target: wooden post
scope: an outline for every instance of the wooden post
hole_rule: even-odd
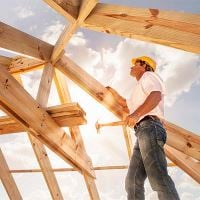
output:
[[[4,184],[5,190],[6,190],[8,195],[11,200],[22,200],[21,194],[20,193],[18,189],[14,179],[11,174],[9,170],[9,168],[4,157],[2,152],[0,148],[0,176],[3,186]]]

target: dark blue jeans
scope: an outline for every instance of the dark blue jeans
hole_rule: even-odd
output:
[[[163,147],[166,141],[166,132],[162,125],[160,121],[154,119],[148,118],[140,123],[137,127],[135,131],[137,139],[134,149],[132,157],[130,163],[126,179],[125,184],[127,195],[128,200],[145,200],[144,193],[144,183],[146,178],[148,177],[151,186],[153,190],[157,192],[159,200],[180,200],[174,184],[171,178],[168,174],[167,167],[167,163]]]

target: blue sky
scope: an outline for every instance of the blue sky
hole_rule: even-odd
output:
[[[182,51],[167,47],[131,39],[94,32],[80,28],[70,41],[66,48],[66,53],[77,63],[98,80],[105,86],[109,85],[116,89],[120,94],[127,98],[135,82],[129,75],[130,59],[135,56],[146,54],[155,58],[158,64],[158,72],[164,80],[167,88],[168,94],[166,100],[165,115],[168,120],[200,135],[200,129],[199,125],[200,115],[200,55]],[[98,136],[95,132],[94,125],[97,119],[107,122],[116,120],[116,118],[103,107],[86,94],[70,81],[69,82],[70,89],[73,101],[78,101],[87,113],[88,125],[81,126],[81,129],[87,151],[91,157],[95,166],[106,165],[119,165],[128,164],[128,159],[121,127],[108,128],[102,129],[102,133]],[[0,17],[1,21],[48,42],[54,44],[67,23],[64,18],[58,15],[41,0],[6,0],[0,8]],[[12,169],[21,168],[39,168],[26,134],[20,134],[6,135],[0,137],[0,145],[5,155],[10,168]],[[97,172],[97,184],[102,200],[122,200],[126,199],[126,194],[124,188],[124,180],[127,170],[114,170]],[[176,10],[181,12],[200,13],[200,5],[199,0],[144,0],[138,1],[128,0],[107,0],[99,2],[119,4],[130,6],[156,8],[166,10]],[[46,200],[51,199],[44,180],[41,174],[20,174],[14,175],[17,184],[25,200]],[[88,194],[83,178],[77,172],[72,173],[55,173],[65,199],[82,200],[89,199]],[[174,180],[182,200],[200,200],[200,186],[178,168],[174,167],[169,169],[170,174]],[[35,97],[38,88],[41,71],[37,71],[23,75],[23,80],[29,93]],[[49,150],[50,158],[54,167],[64,167],[68,165],[50,151]],[[59,101],[53,85],[48,105],[58,105]],[[148,182],[145,184],[147,200],[156,200],[156,195],[151,189]],[[0,183],[0,199],[8,199],[2,185]],[[11,55],[11,53],[0,50],[0,55]],[[27,179],[31,181],[27,188]]]

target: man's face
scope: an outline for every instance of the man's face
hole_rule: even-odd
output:
[[[142,73],[144,73],[145,69],[144,65],[142,66],[140,62],[136,62],[135,65],[134,64],[131,68],[130,75],[134,77],[136,77],[140,75]]]

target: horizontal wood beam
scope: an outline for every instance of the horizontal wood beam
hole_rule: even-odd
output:
[[[51,45],[30,35],[19,30],[2,22],[0,22],[0,47],[23,54],[42,60],[49,61],[53,50],[53,45]]]
[[[11,200],[22,200],[22,197],[18,189],[14,179],[11,173],[10,172],[8,165],[5,159],[1,150],[0,148],[0,178],[4,187],[7,192],[8,195]]]
[[[92,168],[95,170],[113,170],[128,169],[128,165],[120,165],[118,166],[99,166]],[[10,169],[10,173],[35,173],[42,172],[41,169],[20,169],[14,170],[16,169],[12,169],[11,171]],[[56,169],[51,169],[55,172],[67,172],[76,171],[76,169],[72,168],[54,168]],[[174,167],[177,166],[173,163],[167,163],[168,167]]]
[[[5,68],[0,65],[0,103],[6,113],[11,116],[15,118],[18,122],[22,124],[26,130],[29,131],[43,143],[49,147],[53,151],[63,159],[67,162],[71,164],[72,166],[77,167],[80,172],[84,171],[84,172],[93,177],[95,177],[85,160],[82,159],[80,155],[76,151],[76,147],[74,143],[70,137],[64,132],[51,117],[31,96],[5,69]]]
[[[99,3],[84,22],[82,25],[82,27],[101,32],[118,35],[126,37],[155,43],[195,53],[200,53],[200,14],[194,14],[184,13],[172,11],[164,11],[156,9],[149,9],[129,7],[122,6],[116,5],[112,5]]]
[[[177,165],[184,171],[189,175],[195,180],[199,183],[200,183],[200,162],[199,162],[196,160],[175,149],[174,148],[167,145],[165,145],[165,151],[168,157],[171,161]]]
[[[52,117],[59,126],[64,127],[71,127],[77,125],[81,125],[86,124],[85,113],[79,105],[80,104],[74,103],[67,103],[65,104],[60,105],[56,106],[53,106],[46,108],[47,113]],[[0,117],[0,135],[5,134],[21,132],[23,132],[25,131],[24,127],[15,120],[8,116],[4,116]]]

